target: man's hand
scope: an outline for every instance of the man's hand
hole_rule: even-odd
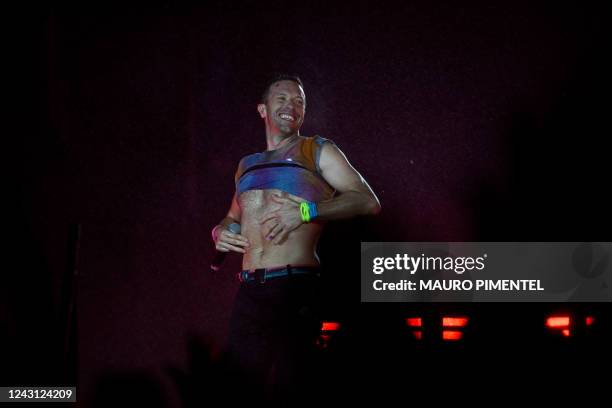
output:
[[[236,234],[229,231],[225,226],[220,225],[214,229],[213,238],[215,242],[215,248],[222,252],[228,252],[232,251],[241,253],[245,253],[247,251],[243,248],[248,248],[250,244],[247,238],[240,234]]]
[[[271,199],[277,203],[281,204],[280,208],[275,209],[264,214],[260,221],[261,226],[268,223],[268,227],[264,227],[264,235],[267,240],[272,240],[273,243],[277,245],[285,241],[290,232],[294,230],[302,224],[300,209],[300,202],[285,195],[273,195]]]

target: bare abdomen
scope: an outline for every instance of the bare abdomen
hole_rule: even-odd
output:
[[[242,269],[248,269],[283,266],[287,264],[298,265],[318,265],[318,260],[316,256],[316,245],[322,229],[322,225],[318,223],[303,224],[294,230],[290,232],[286,240],[278,245],[266,240],[264,233],[274,225],[275,221],[271,220],[264,224],[260,224],[261,220],[269,211],[274,211],[282,205],[272,200],[272,195],[285,195],[300,201],[305,201],[299,197],[294,196],[276,189],[252,190],[244,192],[239,196],[238,201],[241,208],[241,234],[249,239],[250,245],[243,257]]]

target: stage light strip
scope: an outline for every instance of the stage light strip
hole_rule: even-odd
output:
[[[442,326],[445,327],[464,327],[466,326],[468,322],[468,318],[466,317],[443,317],[442,322]]]

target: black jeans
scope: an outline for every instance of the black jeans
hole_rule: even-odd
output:
[[[317,361],[318,352],[315,343],[319,334],[321,321],[317,303],[319,298],[319,277],[310,275],[295,275],[268,280],[264,283],[256,282],[241,282],[234,304],[228,340],[228,350],[233,374],[234,389],[274,396],[289,395],[310,388],[316,383]]]

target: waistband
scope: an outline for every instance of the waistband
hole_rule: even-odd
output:
[[[297,266],[285,265],[287,266],[272,268],[261,268],[241,271],[237,274],[240,282],[253,282],[264,283],[269,280],[284,277],[290,277],[293,275],[303,275],[320,276],[320,267],[316,266]]]

